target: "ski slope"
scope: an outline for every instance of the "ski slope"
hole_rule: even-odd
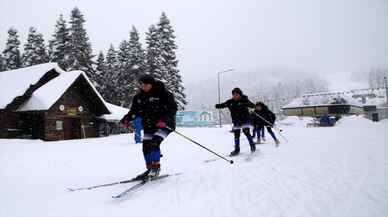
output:
[[[215,159],[213,155],[176,134],[171,134],[162,145],[162,173],[183,173],[153,182],[121,200],[116,200],[111,197],[134,185],[130,183],[91,190],[72,192],[67,191],[66,187],[80,187],[124,180],[130,178],[144,170],[141,145],[134,143],[132,134],[90,139],[54,142],[45,142],[33,140],[0,140],[0,217],[126,217],[130,216],[171,217],[268,216],[355,217],[388,216],[388,120],[374,123],[360,117],[349,117],[341,120],[334,128],[305,128],[303,120],[291,119],[282,127],[289,143],[282,142],[280,148],[275,148],[272,140],[267,136],[267,144],[256,145],[260,151],[254,156],[250,156],[247,140],[242,137],[241,146],[242,155],[234,158],[234,165],[222,160],[205,163],[204,161]],[[177,128],[180,132],[221,154],[228,154],[233,149],[233,134],[229,132],[230,125],[223,128]]]

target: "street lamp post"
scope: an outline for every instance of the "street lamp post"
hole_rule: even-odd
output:
[[[387,78],[385,75],[384,79],[384,83],[386,94],[386,103],[388,106],[388,87]]]
[[[221,102],[221,98],[220,94],[221,90],[220,85],[220,75],[226,72],[234,71],[234,69],[230,69],[226,70],[218,72],[218,101],[219,105]],[[221,110],[219,110],[219,124],[220,128],[222,127],[221,116]]]

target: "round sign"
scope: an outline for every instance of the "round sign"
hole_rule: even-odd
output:
[[[83,106],[79,106],[78,109],[81,113],[83,110]]]
[[[64,111],[65,110],[65,106],[64,105],[60,105],[59,108],[60,111]]]

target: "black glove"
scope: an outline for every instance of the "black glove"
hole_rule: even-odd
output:
[[[221,104],[216,104],[215,107],[216,109],[220,109],[221,108]]]

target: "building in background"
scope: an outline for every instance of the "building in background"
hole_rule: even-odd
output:
[[[112,121],[112,106],[106,103],[87,77],[83,71],[71,71],[67,72],[60,69],[56,63],[47,63],[9,71],[0,72],[0,138],[21,138],[40,139],[48,141],[59,140],[88,138],[101,136],[101,127]]]
[[[373,89],[360,89],[342,92],[331,92],[325,93],[307,94],[293,100],[288,104],[282,108],[283,112],[288,116],[305,116],[319,118],[325,116],[333,116],[340,117],[343,115],[363,115],[367,118],[376,121],[388,118],[386,102],[386,94],[385,88],[377,88]]]

